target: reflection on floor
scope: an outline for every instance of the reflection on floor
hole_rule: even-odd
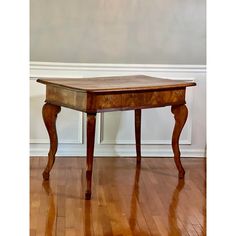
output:
[[[125,236],[133,235],[137,236],[158,235],[162,236],[169,235],[179,236],[186,235],[206,235],[205,160],[204,158],[183,158],[182,162],[186,172],[185,180],[178,180],[178,174],[172,158],[143,158],[141,168],[136,167],[136,162],[134,158],[95,158],[94,163],[92,200],[84,200],[84,196],[86,184],[85,179],[85,158],[57,158],[50,177],[50,181],[42,181],[42,171],[47,161],[45,157],[34,157],[29,160],[31,164],[30,175],[30,236],[38,235],[57,236],[63,235],[67,236],[74,235],[100,235],[110,236],[114,235]]]

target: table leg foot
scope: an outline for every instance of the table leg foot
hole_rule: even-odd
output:
[[[89,200],[91,198],[91,194],[92,176],[93,161],[94,149],[94,143],[95,133],[96,117],[96,113],[94,114],[89,114],[88,112],[87,117],[87,166],[86,173],[87,189],[85,195],[85,199]]]
[[[55,156],[57,149],[58,145],[58,141],[56,127],[56,122],[57,114],[60,112],[61,108],[62,107],[54,105],[47,103],[45,104],[44,105],[42,111],[43,119],[49,136],[50,142],[50,147],[48,155],[48,160],[47,165],[43,173],[43,178],[44,180],[48,180],[50,175],[50,172],[52,168],[55,161]]]
[[[136,155],[137,155],[136,159],[136,163],[137,165],[141,165],[141,109],[136,109],[135,112],[135,133],[136,149]]]
[[[181,105],[174,105],[171,107],[171,111],[174,115],[175,120],[175,124],[173,133],[172,138],[172,147],[174,155],[174,160],[177,168],[179,172],[179,178],[184,178],[185,172],[185,171],[181,163],[180,157],[181,155],[179,147],[179,141],[180,135],[185,124],[187,119],[188,114],[188,110],[185,104]]]

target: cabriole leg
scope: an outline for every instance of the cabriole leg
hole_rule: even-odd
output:
[[[43,173],[43,176],[44,180],[48,180],[49,178],[50,172],[53,166],[55,160],[55,156],[57,149],[58,145],[58,141],[56,127],[56,122],[57,114],[61,111],[61,107],[59,106],[53,105],[49,103],[45,103],[42,110],[43,119],[49,136],[50,142],[50,147],[48,155],[48,160],[47,165]]]
[[[174,154],[174,160],[177,168],[179,172],[179,178],[183,178],[185,173],[185,171],[181,163],[180,156],[181,155],[179,147],[179,141],[180,135],[187,119],[188,114],[188,110],[186,106],[187,105],[174,105],[171,107],[171,111],[174,115],[175,120],[175,124],[173,133],[172,138],[172,147]]]

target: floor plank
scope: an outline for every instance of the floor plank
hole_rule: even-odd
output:
[[[44,235],[49,236],[87,236],[91,235],[102,236],[133,236],[159,236],[206,235],[206,173],[205,158],[183,158],[182,162],[186,172],[185,180],[179,180],[173,159],[169,158],[143,158],[141,168],[136,168],[136,162],[134,158],[95,158],[94,163],[92,200],[88,201],[84,200],[85,183],[85,158],[58,157],[51,172],[50,181],[43,182],[42,171],[47,161],[46,157],[30,157],[30,236]]]

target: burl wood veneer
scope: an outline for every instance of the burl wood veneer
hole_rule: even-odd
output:
[[[53,166],[58,143],[56,128],[56,118],[61,106],[81,111],[87,113],[87,168],[86,172],[87,186],[87,190],[85,194],[86,199],[91,199],[91,186],[93,161],[95,128],[96,120],[96,113],[101,112],[121,110],[135,110],[135,132],[137,161],[137,165],[141,165],[141,109],[158,107],[171,106],[171,110],[174,115],[175,121],[175,125],[172,138],[172,145],[175,163],[179,172],[179,177],[183,178],[185,173],[180,160],[179,140],[181,132],[187,119],[188,110],[187,110],[185,98],[186,87],[196,85],[194,81],[173,80],[156,78],[143,75],[135,75],[131,76],[120,76],[76,79],[58,79],[54,78],[46,79],[39,79],[36,81],[46,85],[46,102],[43,108],[43,117],[50,139],[50,148],[48,156],[48,163],[43,173],[44,180],[48,180],[50,172]]]

